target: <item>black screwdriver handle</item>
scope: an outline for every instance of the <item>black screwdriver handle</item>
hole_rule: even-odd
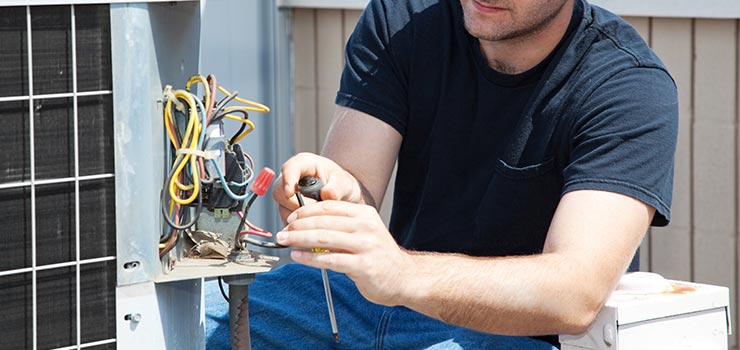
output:
[[[300,179],[298,183],[298,191],[305,197],[311,198],[317,201],[322,201],[321,197],[320,192],[323,187],[323,184],[321,180],[315,177],[311,176],[307,176]]]

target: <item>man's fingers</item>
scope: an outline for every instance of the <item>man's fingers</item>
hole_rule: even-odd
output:
[[[318,229],[314,230],[290,231],[281,231],[276,235],[276,239],[279,244],[294,247],[298,247],[310,249],[317,248],[325,249],[333,251],[357,252],[363,247],[365,239],[357,235],[349,234],[345,232],[334,231],[323,229]]]
[[[293,164],[290,166],[284,165],[282,169],[282,184],[286,197],[290,197],[295,191],[297,186],[296,186],[301,176],[313,176],[316,174],[307,174],[304,168],[299,164]]]
[[[331,184],[324,186],[321,190],[321,196],[322,200],[341,200],[340,196],[339,191],[332,186],[332,184]]]
[[[282,183],[283,189],[286,194],[294,193],[298,182],[301,177],[310,176],[318,176],[318,159],[319,157],[313,154],[305,153],[299,153],[284,163],[281,169]]]
[[[283,222],[287,222],[287,217],[294,211],[287,208],[279,205],[278,207],[279,213],[280,216]]]
[[[306,218],[316,216],[327,216],[350,217],[366,217],[370,215],[376,215],[377,211],[373,208],[369,206],[342,201],[326,200],[311,205],[307,205],[298,209],[289,216],[287,220],[290,223],[298,219]]]
[[[310,216],[297,221],[293,221],[283,230],[290,231],[295,231],[318,230],[318,229],[336,231],[350,233],[367,230],[366,226],[363,219],[352,218],[347,216],[329,216],[323,215],[321,216]]]
[[[337,272],[344,273],[352,272],[358,258],[354,255],[350,254],[332,252],[320,253],[302,250],[293,250],[291,253],[291,258],[295,261],[302,264],[323,269],[329,269]]]

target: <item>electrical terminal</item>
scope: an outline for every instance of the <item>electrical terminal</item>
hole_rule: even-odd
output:
[[[214,217],[217,219],[228,219],[231,215],[231,213],[229,209],[227,208],[214,208]]]
[[[238,97],[238,92],[232,92],[217,84],[215,76],[194,75],[188,80],[184,89],[175,90],[169,84],[163,90],[164,120],[169,158],[168,173],[161,192],[161,213],[167,224],[160,237],[159,255],[166,263],[173,257],[170,253],[185,233],[193,247],[183,251],[200,253],[196,257],[202,257],[203,252],[222,251],[224,246],[237,257],[233,261],[253,260],[246,248],[246,243],[266,247],[282,247],[274,243],[249,238],[250,235],[271,237],[270,233],[256,226],[247,220],[248,211],[257,196],[263,196],[271,184],[275,172],[266,168],[255,178],[253,158],[237,143],[255,129],[255,124],[248,118],[251,112],[265,113],[270,111],[267,106]],[[225,120],[240,122],[240,129],[230,137],[225,136]],[[193,232],[213,232],[209,239],[194,239]],[[199,85],[203,88],[199,97],[190,88]],[[210,245],[200,249],[199,245]]]

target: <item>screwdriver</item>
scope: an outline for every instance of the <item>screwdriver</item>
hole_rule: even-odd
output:
[[[311,198],[318,201],[321,201],[320,191],[324,184],[317,177],[302,177],[298,183],[298,190],[296,193],[296,197],[300,206],[304,206],[303,196]],[[331,292],[329,283],[328,274],[326,269],[321,269],[324,290],[326,298],[332,331],[335,342],[339,343],[339,337]],[[326,249],[314,248],[313,252],[326,252]]]

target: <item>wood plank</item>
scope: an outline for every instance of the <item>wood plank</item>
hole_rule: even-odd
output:
[[[343,17],[342,22],[343,32],[342,34],[344,46],[345,47],[359,20],[359,18],[363,11],[355,10],[343,10],[342,13]],[[342,50],[343,55],[342,57],[346,62],[346,50]]]
[[[293,135],[294,153],[305,152],[320,153],[317,135],[317,94],[315,88],[298,87],[294,90],[293,121]]]
[[[612,12],[621,15],[675,18],[740,18],[740,3],[736,0],[717,0],[703,1],[699,2],[694,0],[589,0],[589,4],[601,6]],[[285,1],[311,1],[309,0],[282,0]]]
[[[735,138],[737,58],[736,20],[715,20],[697,19],[695,23],[694,58],[694,88],[693,167],[694,249],[694,279],[699,282],[728,286],[731,291],[730,299],[733,322],[736,327],[736,244],[736,142]],[[737,327],[730,338],[731,346],[736,344]]]
[[[338,89],[328,88],[317,89],[317,108],[318,112],[317,117],[318,124],[317,125],[317,143],[320,150],[322,149],[327,134],[336,108],[335,99]]]
[[[315,10],[307,9],[297,9],[293,11],[292,32],[292,44],[294,59],[294,85],[297,87],[316,87],[316,35]]]
[[[363,11],[355,10],[347,10],[343,11],[343,21],[343,32],[344,42],[346,43],[354,30],[355,27],[358,22],[361,15]]]
[[[397,161],[392,172],[386,192],[380,207],[379,213],[387,227],[390,222],[390,218],[391,214],[393,199],[393,194],[395,187],[395,183],[398,164],[397,165]]]
[[[651,31],[650,20],[652,20],[648,17],[623,17],[624,21],[625,20],[636,29],[647,43],[650,44],[650,29]]]
[[[692,226],[691,215],[691,126],[693,118],[692,113],[692,19],[667,19],[655,18],[652,22],[651,34],[652,48],[665,64],[677,84],[679,104],[679,122],[678,143],[676,152],[673,197],[670,226],[663,228],[653,228],[651,234],[651,252],[652,262],[651,271],[659,273],[668,278],[680,280],[691,280],[691,230]]]
[[[311,9],[297,9],[293,11],[292,38],[294,69],[294,101],[292,115],[294,152],[310,152],[317,153],[319,149],[317,124],[318,125],[317,115],[316,70],[316,11]]]
[[[317,54],[318,122],[318,134],[319,144],[322,145],[325,138],[332,119],[335,108],[335,99],[344,63],[343,58],[343,51],[344,41],[342,29],[342,10],[317,10],[316,22]]]

